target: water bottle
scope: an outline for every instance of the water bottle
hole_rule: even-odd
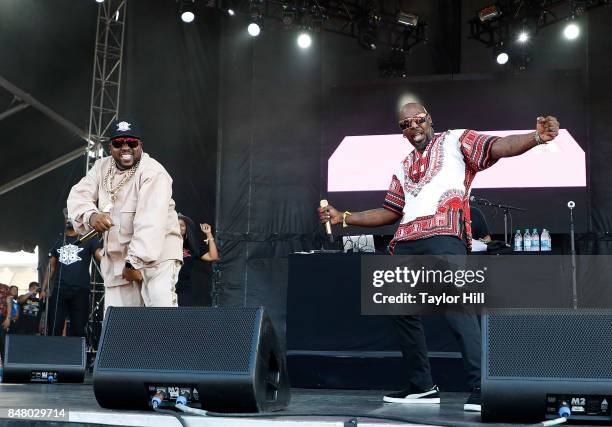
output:
[[[540,242],[541,246],[541,251],[551,251],[551,238],[549,233],[547,229],[543,229],[541,236]]]
[[[531,250],[534,251],[540,251],[540,240],[538,232],[536,228],[534,228],[531,237]]]
[[[521,234],[520,229],[517,229],[514,238],[514,251],[522,251],[523,249],[523,240]]]
[[[529,229],[525,229],[524,236],[523,234],[523,239],[524,251],[531,251],[531,236],[529,232]]]

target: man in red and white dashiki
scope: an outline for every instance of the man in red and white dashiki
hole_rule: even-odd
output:
[[[463,129],[434,133],[432,118],[423,105],[416,103],[407,103],[399,111],[399,124],[403,135],[415,148],[399,165],[393,176],[382,208],[359,212],[341,212],[330,205],[319,209],[320,221],[335,224],[375,227],[400,222],[389,248],[391,253],[398,255],[466,255],[471,239],[469,204],[470,187],[476,173],[494,165],[499,158],[517,156],[540,144],[546,144],[558,135],[559,123],[554,116],[537,117],[535,132],[501,137],[494,137]],[[417,316],[393,316],[403,356],[409,367],[407,389],[384,396],[383,401],[399,403],[440,403],[439,391],[432,381],[421,317]],[[444,315],[459,342],[471,392],[463,410],[480,411],[480,387],[481,345],[479,324],[475,314],[449,314]]]

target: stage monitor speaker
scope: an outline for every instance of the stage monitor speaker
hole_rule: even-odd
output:
[[[6,334],[3,382],[10,383],[50,382],[71,383],[83,383],[85,374],[86,365],[85,338],[79,337],[20,335]]]
[[[608,423],[612,420],[610,409],[612,402],[612,311],[599,310],[544,309],[540,310],[518,310],[493,312],[483,317],[482,402],[482,420],[488,422],[530,422],[559,417],[559,411],[571,411],[570,420]]]
[[[206,308],[194,307],[146,308],[110,307],[106,313],[93,376],[94,393],[101,407],[117,409],[148,409],[153,396],[161,392],[166,398],[159,407],[172,406],[180,394],[191,406],[217,412],[251,412],[280,410],[289,404],[289,384],[284,353],[281,349],[270,319],[262,308]]]

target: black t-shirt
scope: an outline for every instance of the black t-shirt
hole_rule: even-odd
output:
[[[470,206],[471,227],[472,231],[472,237],[475,239],[480,239],[490,234],[486,220],[484,216],[480,210],[474,206]]]
[[[16,326],[19,334],[37,334],[44,303],[45,302],[34,296],[30,296],[24,303],[20,305],[20,314]]]
[[[89,289],[90,285],[90,274],[89,270],[91,258],[100,244],[98,239],[94,238],[78,246],[74,245],[79,236],[66,236],[65,239],[60,239],[54,246],[51,251],[52,256],[56,258],[58,262],[52,282],[54,287],[57,286],[58,281],[60,281],[60,288],[68,287],[72,289]]]
[[[186,289],[191,287],[191,275],[194,267],[194,263],[196,259],[200,259],[203,254],[201,249],[197,254],[190,246],[185,239],[183,247],[183,263],[178,276],[178,281],[176,287],[178,291],[186,290]]]
[[[178,282],[186,282],[190,281],[194,263],[194,258],[192,252],[189,248],[184,245],[183,250],[183,264],[179,272]]]

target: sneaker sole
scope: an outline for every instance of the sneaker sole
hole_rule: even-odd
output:
[[[384,402],[392,403],[415,404],[440,404],[440,398],[415,398],[411,399],[401,398],[393,398],[385,396],[383,399]]]
[[[464,404],[464,411],[475,412],[481,412],[481,405],[473,404]]]

